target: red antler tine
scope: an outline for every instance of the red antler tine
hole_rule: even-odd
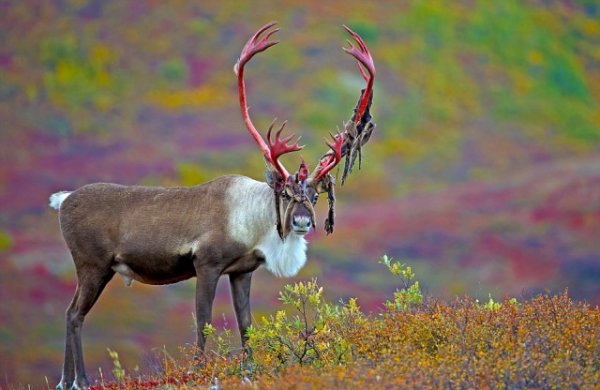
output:
[[[367,83],[367,85],[361,99],[356,116],[355,123],[359,123],[364,113],[373,90],[373,85],[375,74],[376,73],[374,63],[370,53],[366,45],[360,36],[344,24],[344,29],[352,36],[358,45],[358,48],[353,45],[351,41],[348,40],[349,47],[343,47],[343,50],[347,53],[353,56],[356,60],[361,74]],[[367,75],[363,67],[364,67],[369,74]]]
[[[297,143],[293,145],[288,145],[288,143],[293,137],[293,135],[281,139],[280,135],[285,125],[285,122],[276,134],[275,141],[271,141],[271,131],[274,123],[271,124],[267,135],[268,143],[264,141],[262,137],[251,121],[248,111],[245,88],[244,77],[244,67],[249,60],[256,54],[266,50],[272,46],[276,45],[280,41],[270,41],[269,38],[275,33],[279,31],[279,28],[267,31],[277,23],[275,22],[270,22],[257,31],[247,42],[242,49],[240,56],[234,67],[234,71],[238,78],[238,85],[240,104],[243,118],[247,128],[253,138],[258,144],[267,160],[281,175],[285,179],[289,178],[289,173],[278,160],[281,155],[302,149]],[[260,36],[266,32],[265,36]]]
[[[319,165],[319,170],[317,175],[313,180],[317,181],[328,173],[341,161],[342,157],[342,148],[346,140],[344,134],[339,132],[335,136],[330,133],[330,135],[334,142],[332,143],[326,140],[325,141],[330,148],[333,152],[333,155],[329,156],[329,158],[322,160]]]
[[[284,154],[301,150],[303,146],[298,145],[299,137],[294,144],[287,144],[295,137],[294,133],[281,139],[281,134],[285,127],[288,121],[284,121],[280,128],[275,134],[275,138],[273,141],[271,135],[274,122],[271,124],[267,133],[267,141],[270,152],[270,161],[273,165],[280,173],[285,172],[284,178],[287,178],[289,175],[279,160],[279,157]]]
[[[269,38],[281,29],[277,28],[270,31],[257,42],[261,34],[268,30],[270,28],[274,26],[278,22],[272,21],[262,27],[247,41],[242,50],[239,58],[234,67],[235,74],[238,75],[239,68],[243,68],[246,63],[256,54],[266,50],[271,47],[279,43],[279,41],[269,41]]]

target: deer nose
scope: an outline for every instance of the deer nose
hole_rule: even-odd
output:
[[[292,221],[292,228],[296,234],[306,234],[311,228],[311,221],[309,216],[301,215],[299,216],[294,216],[294,217]]]

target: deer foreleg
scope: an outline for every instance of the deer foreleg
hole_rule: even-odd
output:
[[[197,266],[196,301],[196,315],[197,337],[197,347],[196,358],[198,354],[204,351],[206,338],[205,339],[204,330],[205,326],[211,322],[212,312],[212,308],[217,284],[220,274],[214,270],[201,267],[199,270]]]
[[[246,333],[251,324],[250,296],[250,292],[252,272],[240,273],[230,274],[230,283],[234,307],[242,342],[242,346],[246,348],[247,337]]]

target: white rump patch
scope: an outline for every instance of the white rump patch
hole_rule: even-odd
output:
[[[63,202],[72,192],[66,191],[63,191],[52,194],[49,198],[49,203],[50,207],[56,210],[60,210],[60,207]]]
[[[247,246],[250,251],[257,249],[265,255],[266,268],[275,275],[279,277],[290,277],[296,275],[306,262],[307,241],[302,237],[292,232],[282,241],[277,232],[276,223],[275,203],[272,190],[266,183],[256,181],[246,177],[238,177],[229,188],[226,199],[229,211],[228,232],[231,238]]]

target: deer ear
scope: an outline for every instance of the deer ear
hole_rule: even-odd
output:
[[[265,179],[267,184],[273,189],[280,192],[283,187],[284,181],[283,177],[276,171],[271,169],[267,169],[265,173]]]

